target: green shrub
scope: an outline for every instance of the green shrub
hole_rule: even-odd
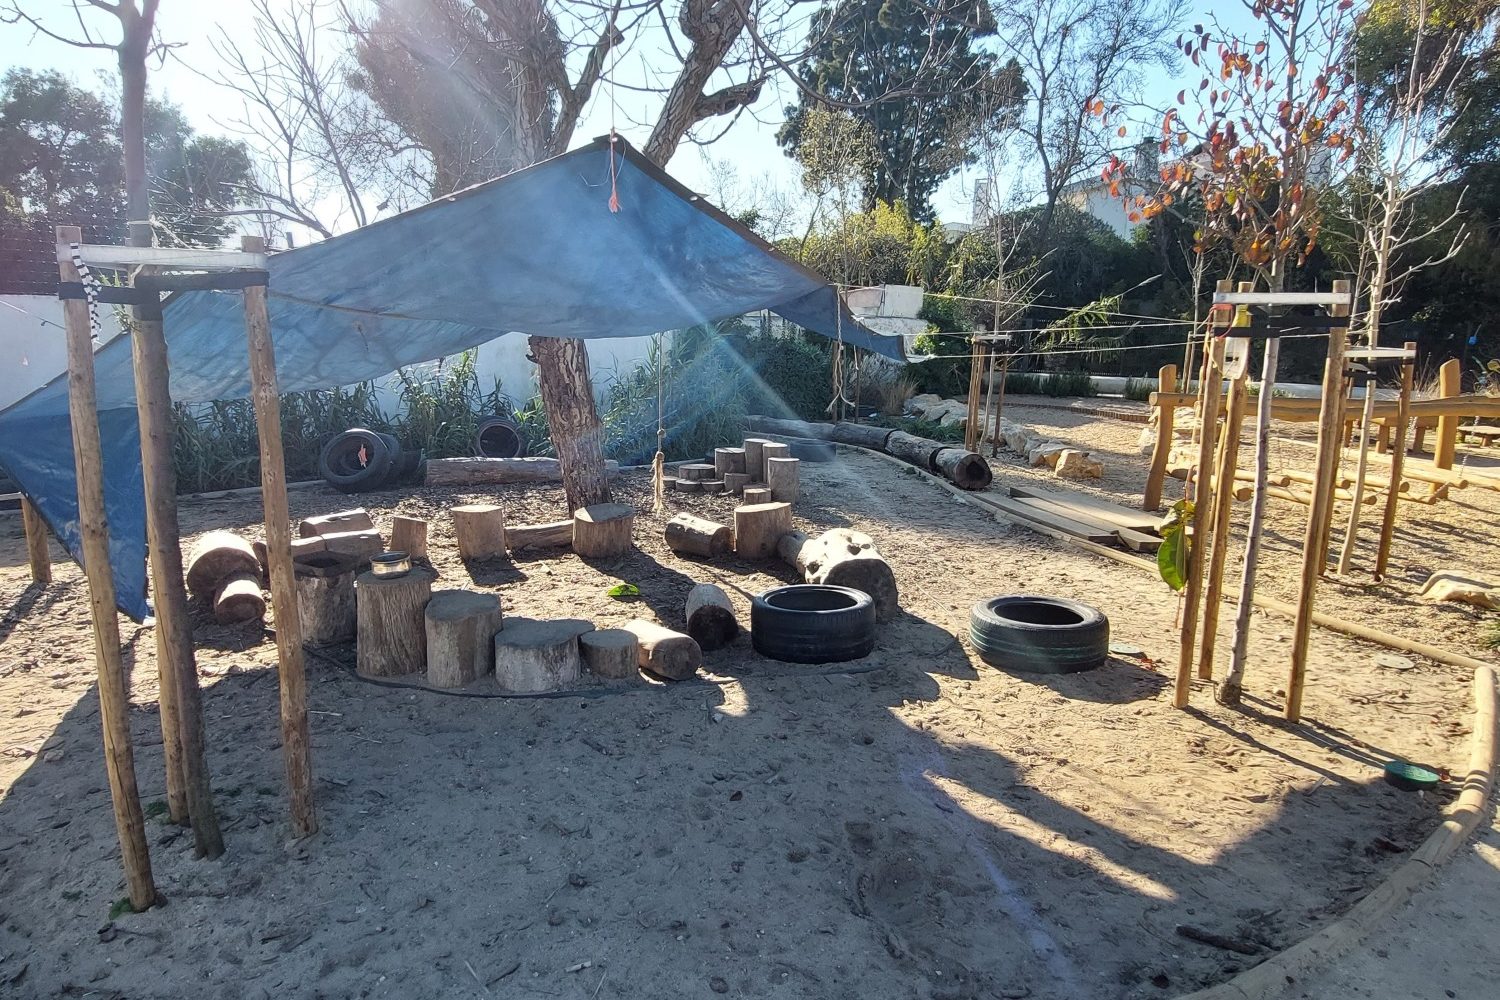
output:
[[[964,432],[962,426],[956,423],[945,426],[935,421],[929,421],[908,417],[879,417],[872,422],[879,426],[890,427],[916,436],[944,442],[961,443],[964,439]]]
[[[1155,380],[1130,378],[1126,382],[1123,394],[1126,399],[1142,402],[1147,402],[1151,394],[1157,391],[1157,384]]]

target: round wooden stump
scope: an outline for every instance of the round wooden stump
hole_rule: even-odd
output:
[[[231,574],[219,587],[213,599],[213,611],[215,620],[221,624],[232,624],[264,617],[266,603],[262,594],[260,572],[238,572]]]
[[[356,637],[357,620],[355,580],[360,561],[357,557],[327,552],[314,552],[294,557],[293,566],[303,644],[315,646],[328,645],[353,641]]]
[[[614,680],[638,680],[638,645],[635,635],[623,629],[603,629],[585,633],[578,638],[582,662],[594,676]]]
[[[357,672],[374,677],[399,676],[423,671],[426,660],[426,638],[424,612],[436,574],[423,568],[414,568],[400,577],[379,577],[370,572],[360,573],[355,582],[357,609]]]
[[[747,559],[758,560],[771,558],[777,556],[777,546],[781,536],[792,530],[791,506],[787,503],[760,503],[743,505],[735,509],[735,541],[737,554]]]
[[[739,625],[729,598],[723,589],[713,584],[699,584],[694,586],[687,596],[685,607],[686,629],[688,635],[697,642],[702,650],[712,650],[720,648],[733,639],[739,632]]]
[[[414,560],[425,560],[427,556],[427,542],[429,527],[428,521],[419,518],[397,515],[393,517],[390,535],[390,550],[405,552]]]
[[[495,679],[499,688],[508,693],[529,694],[551,691],[577,684],[581,676],[579,636],[592,630],[592,624],[578,619],[543,621],[525,618],[512,618],[494,638]]]
[[[634,509],[626,505],[609,503],[585,507],[575,512],[573,524],[573,548],[577,555],[588,558],[608,558],[620,556],[630,551],[633,543],[632,534]]]
[[[507,553],[504,516],[502,507],[490,504],[467,504],[450,508],[460,558],[466,561],[487,559],[504,558]]]
[[[746,466],[746,459],[745,448],[715,448],[714,455],[715,478],[723,479],[729,474],[744,474]]]
[[[767,456],[767,484],[772,493],[772,500],[779,502],[795,502],[799,497],[800,460],[796,458]]]
[[[750,481],[749,475],[745,473],[726,473],[723,478],[726,492],[739,495]]]
[[[461,590],[443,590],[434,593],[425,610],[427,681],[436,687],[459,687],[489,673],[494,667],[494,637],[504,626],[499,598],[495,595]]]
[[[769,503],[773,501],[772,490],[763,484],[756,483],[747,485],[740,491],[746,505]]]
[[[775,443],[768,439],[760,438],[746,438],[743,444],[745,455],[745,466],[743,471],[750,476],[753,483],[763,481],[765,473],[764,446]]]

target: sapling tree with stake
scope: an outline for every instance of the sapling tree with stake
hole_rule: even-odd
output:
[[[1201,198],[1205,215],[1197,240],[1199,251],[1223,242],[1275,292],[1284,289],[1289,265],[1301,264],[1317,244],[1325,218],[1320,199],[1336,164],[1353,157],[1357,140],[1354,77],[1349,64],[1355,17],[1352,0],[1323,4],[1305,0],[1242,0],[1260,31],[1235,33],[1213,18],[1179,38],[1180,51],[1203,72],[1195,88],[1184,88],[1159,122],[1159,150],[1177,157],[1160,165],[1160,187],[1146,193],[1126,194],[1129,164],[1114,156],[1103,173],[1114,194],[1127,198],[1131,222],[1152,218],[1190,194]],[[1277,340],[1267,339],[1257,416],[1255,481],[1229,674],[1217,692],[1220,702],[1238,704],[1246,654],[1261,524],[1264,514],[1271,398],[1276,378]],[[1094,111],[1107,116],[1112,110],[1098,103]],[[1198,503],[1194,514],[1200,522],[1204,504]]]

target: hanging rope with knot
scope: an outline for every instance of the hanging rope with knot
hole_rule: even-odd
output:
[[[652,462],[654,495],[653,508],[656,513],[662,513],[665,509],[664,452],[665,431],[664,422],[664,396],[665,362],[662,352],[662,334],[658,333],[655,337],[655,347],[657,370],[657,402],[658,416],[656,432],[657,448]]]

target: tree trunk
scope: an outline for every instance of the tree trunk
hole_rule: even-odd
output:
[[[611,501],[602,448],[603,430],[597,414],[589,372],[587,351],[583,340],[536,337],[529,337],[530,348],[537,365],[541,395],[548,417],[551,438],[560,464],[563,484],[569,511]]]

